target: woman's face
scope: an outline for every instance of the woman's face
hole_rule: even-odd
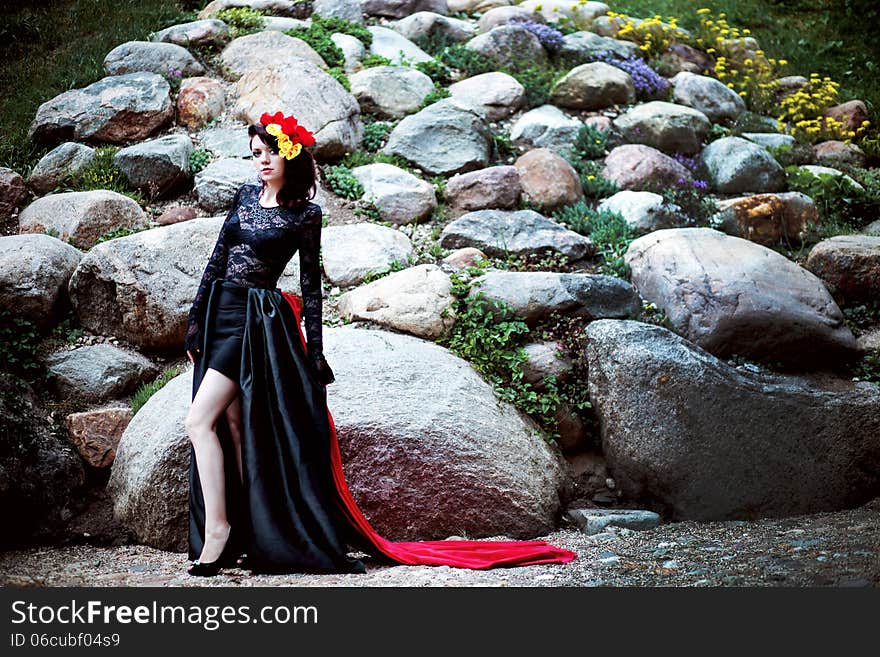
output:
[[[254,135],[251,139],[251,149],[253,157],[253,161],[260,177],[265,183],[282,183],[284,179],[284,172],[285,160],[281,155],[274,151],[261,139],[259,135]]]

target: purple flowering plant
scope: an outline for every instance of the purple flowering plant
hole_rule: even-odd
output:
[[[639,57],[634,55],[626,58],[610,51],[604,51],[594,55],[594,60],[610,64],[627,72],[632,79],[637,95],[641,99],[661,99],[667,96],[671,85],[669,81],[660,75],[647,63]]]
[[[537,36],[542,45],[548,53],[553,54],[557,53],[562,47],[564,42],[562,32],[550,26],[527,19],[521,16],[511,18],[510,23],[516,23],[520,25]]]

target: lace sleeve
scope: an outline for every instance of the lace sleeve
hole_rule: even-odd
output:
[[[307,337],[307,348],[310,356],[316,356],[323,353],[322,329],[322,283],[320,261],[320,244],[322,224],[322,211],[320,206],[314,206],[308,213],[304,221],[299,253],[300,261],[300,281],[303,303],[303,314]]]
[[[226,268],[228,249],[228,245],[226,241],[226,230],[229,223],[234,214],[240,198],[241,188],[239,188],[233,199],[231,207],[223,223],[213,251],[206,266],[196,293],[188,318],[185,342],[185,349],[189,351],[198,351],[201,346],[201,331],[204,323],[205,299],[206,293],[213,281],[224,276]]]

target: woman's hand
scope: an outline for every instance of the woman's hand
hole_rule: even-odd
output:
[[[190,350],[187,350],[186,352],[189,359],[191,363],[194,363],[195,358],[193,353],[197,353]]]
[[[323,354],[323,353],[318,352],[314,354],[309,353],[309,359],[317,374],[318,379],[321,383],[324,386],[335,381],[335,377]]]

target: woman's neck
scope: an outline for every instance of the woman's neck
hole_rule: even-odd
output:
[[[263,188],[260,198],[260,204],[265,207],[270,207],[279,205],[277,198],[277,195],[280,189],[270,185],[266,184]]]

